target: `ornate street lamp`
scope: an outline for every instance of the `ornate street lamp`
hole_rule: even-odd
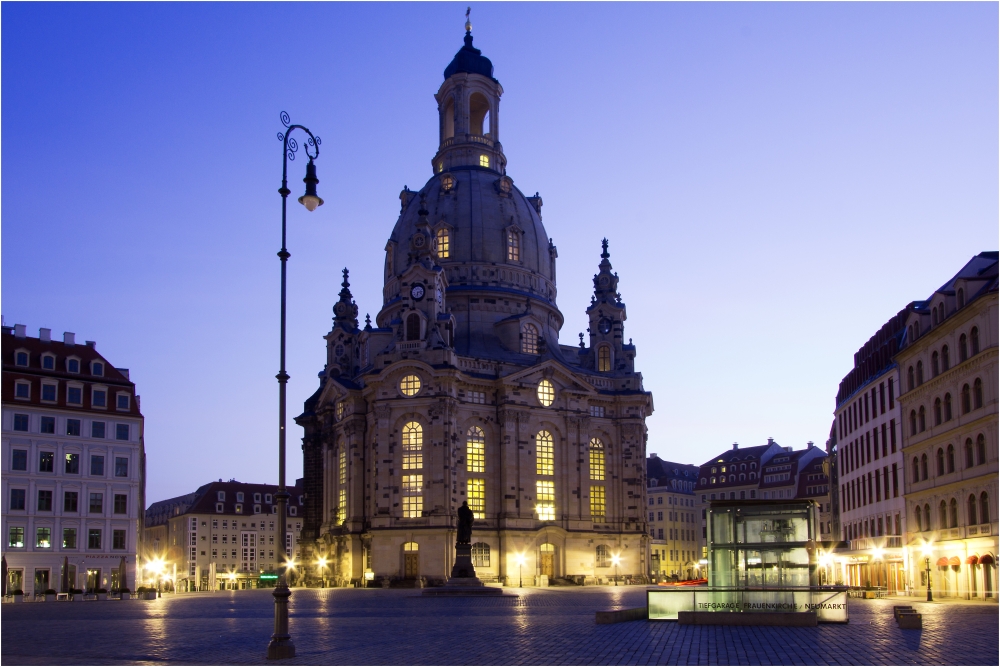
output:
[[[525,557],[523,553],[518,555],[517,559],[519,568],[519,588],[523,588],[522,569],[525,562]]]
[[[925,557],[925,563],[927,583],[927,602],[933,602],[931,582],[931,577],[930,556]]]
[[[281,249],[278,254],[281,263],[280,296],[280,369],[276,377],[279,384],[279,433],[278,490],[275,495],[278,507],[278,558],[279,566],[278,579],[273,593],[274,601],[274,631],[267,649],[267,659],[286,659],[295,657],[295,648],[288,631],[288,599],[291,594],[286,582],[287,558],[285,547],[287,505],[289,497],[285,484],[286,406],[286,386],[289,376],[285,370],[286,324],[286,265],[290,255],[286,248],[286,210],[287,196],[291,193],[287,186],[287,166],[289,161],[294,161],[299,146],[297,141],[289,135],[296,130],[301,130],[308,135],[304,149],[309,161],[306,168],[306,191],[298,200],[309,211],[313,211],[324,202],[316,193],[317,176],[314,161],[318,156],[321,141],[302,125],[292,125],[288,113],[282,112],[279,117],[286,130],[278,133],[278,139],[283,142],[283,162],[282,183],[279,192],[282,200]]]

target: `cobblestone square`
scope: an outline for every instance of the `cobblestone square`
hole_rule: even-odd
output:
[[[923,614],[923,630],[899,630],[891,615],[892,600],[850,600],[850,624],[800,628],[684,626],[671,622],[638,621],[611,625],[595,625],[594,612],[644,605],[644,587],[590,587],[579,589],[507,589],[508,598],[421,598],[418,590],[295,589],[291,602],[291,631],[299,656],[288,664],[360,665],[407,664],[421,665],[532,664],[832,664],[998,664],[998,606],[992,603],[907,601]],[[2,663],[16,664],[261,664],[272,627],[271,595],[267,590],[169,595],[156,601],[119,601],[4,604],[2,610]]]

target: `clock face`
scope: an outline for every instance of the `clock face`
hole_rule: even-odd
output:
[[[411,289],[410,294],[413,299],[418,300],[422,299],[425,293],[424,287],[421,285],[414,285]]]
[[[425,240],[422,234],[418,234],[413,241],[415,246],[419,248],[423,247]]]
[[[611,321],[607,318],[602,318],[599,322],[598,327],[601,334],[606,334],[610,332],[612,327]]]
[[[346,304],[342,303],[337,303],[334,307],[334,312],[339,316],[343,316],[346,309]]]

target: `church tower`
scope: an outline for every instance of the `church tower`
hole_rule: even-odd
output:
[[[583,584],[605,581],[615,573],[642,579],[645,575],[645,419],[654,407],[634,366],[635,348],[624,340],[625,309],[610,262],[606,239],[589,309],[590,341],[576,346],[559,343],[564,318],[556,302],[556,248],[542,224],[542,197],[524,195],[510,177],[500,140],[499,103],[503,92],[490,62],[474,45],[468,22],[463,45],[444,72],[444,81],[435,96],[439,113],[439,146],[432,160],[432,176],[419,191],[402,188],[400,213],[385,246],[383,301],[374,319],[360,329],[345,270],[319,386],[296,421],[303,429],[306,516],[301,540],[307,579],[400,586],[444,581],[452,567],[458,507],[466,500],[474,512],[473,563],[481,580],[512,583],[520,571],[528,584],[569,578]],[[329,565],[323,573],[313,565],[321,555]]]

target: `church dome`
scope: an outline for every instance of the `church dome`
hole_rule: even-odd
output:
[[[465,73],[478,74],[493,79],[493,66],[490,60],[481,54],[480,50],[472,46],[473,38],[470,32],[467,32],[464,38],[464,46],[458,51],[453,59],[443,72],[445,80],[457,73]]]

